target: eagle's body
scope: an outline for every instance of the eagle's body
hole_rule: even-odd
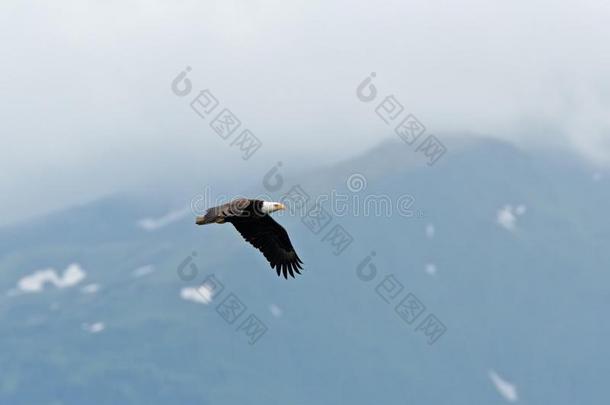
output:
[[[248,242],[261,251],[272,267],[276,269],[278,275],[283,274],[286,279],[289,273],[293,278],[295,272],[299,274],[302,262],[295,251],[285,229],[272,218],[269,213],[286,208],[280,203],[270,202],[241,198],[219,206],[208,209],[204,216],[197,217],[196,224],[201,225],[213,223],[231,223],[244,238]]]

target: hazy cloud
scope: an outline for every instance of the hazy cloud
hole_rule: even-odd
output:
[[[132,1],[120,2],[69,1],[31,4],[14,0],[0,4],[0,21],[6,34],[0,38],[3,55],[0,82],[4,97],[0,115],[2,121],[0,187],[11,198],[2,200],[3,220],[29,215],[115,191],[153,185],[177,176],[185,181],[199,174],[216,175],[229,163],[237,169],[259,167],[279,156],[299,162],[323,162],[353,155],[392,134],[367,105],[355,98],[355,88],[369,72],[377,72],[376,84],[381,95],[393,94],[433,132],[464,131],[493,135],[521,143],[571,148],[598,163],[608,162],[610,147],[610,59],[605,45],[610,42],[610,4],[593,0],[556,2],[548,0],[497,2],[467,0],[457,3],[441,1],[389,1],[382,4],[359,1],[186,1],[177,3]],[[249,162],[243,162],[189,107],[189,97],[179,98],[170,92],[169,83],[186,65],[193,67],[190,77],[196,90],[208,88],[263,142],[263,149]]]

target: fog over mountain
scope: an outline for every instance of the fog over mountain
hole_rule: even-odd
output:
[[[610,113],[610,2],[598,0],[445,1],[243,0],[125,1],[61,0],[52,2],[4,0],[0,3],[0,87],[3,96],[0,111],[0,405],[5,404],[396,404],[607,404],[610,279]],[[295,279],[278,278],[263,255],[247,243],[231,225],[195,226],[195,216],[239,196],[284,203],[288,209],[271,214],[287,231],[305,270]]]
[[[58,4],[9,0],[0,4],[0,21],[6,33],[0,39],[4,55],[0,78],[5,101],[0,112],[2,126],[0,187],[8,197],[0,202],[3,224],[119,191],[154,187],[159,181],[188,178],[239,163],[239,157],[189,108],[189,101],[173,95],[169,83],[188,65],[195,90],[207,88],[265,143],[257,159],[265,162],[289,159],[300,167],[311,161],[336,162],[372,147],[393,132],[375,115],[374,106],[358,101],[354,89],[373,71],[380,98],[393,94],[408,112],[415,114],[431,133],[470,133],[502,138],[522,146],[571,150],[597,165],[607,165],[609,153],[610,60],[608,56],[610,4],[600,1],[517,1],[494,4],[480,0],[467,0],[457,3],[438,1],[390,1],[378,4],[362,1],[247,1],[119,2],[63,1]]]
[[[445,404],[504,403],[603,404],[610,356],[605,344],[610,336],[610,327],[599,317],[608,305],[609,219],[605,213],[610,196],[607,172],[595,172],[577,159],[558,154],[534,154],[500,141],[480,139],[468,142],[447,142],[451,152],[431,167],[400,140],[391,140],[341,163],[297,173],[275,167],[262,171],[240,190],[245,193],[266,192],[279,199],[297,184],[312,197],[334,190],[350,197],[349,215],[333,215],[329,226],[316,234],[298,214],[277,217],[289,232],[307,270],[296,280],[279,279],[259,253],[246,245],[230,226],[195,227],[193,213],[176,214],[192,202],[186,195],[179,204],[171,193],[117,195],[0,230],[0,315],[5,333],[0,334],[2,372],[0,403],[78,403],[95,398],[96,403],[272,404],[279,403],[426,403]],[[354,215],[355,203],[370,195],[387,195],[394,204],[404,195],[413,197],[411,204],[388,215]],[[337,224],[349,233],[352,241],[337,253],[337,246],[324,235]],[[222,305],[232,295],[247,308],[237,320],[228,319]],[[261,321],[265,330],[250,329],[251,314]],[[442,322],[436,332],[425,325],[431,318]],[[420,303],[413,312],[403,312],[405,303]]]

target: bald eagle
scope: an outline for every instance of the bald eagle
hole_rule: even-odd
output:
[[[294,272],[301,274],[299,270],[303,263],[298,256],[292,245],[286,230],[269,215],[271,212],[286,209],[282,203],[241,198],[216,207],[209,208],[204,215],[196,217],[196,225],[202,225],[216,223],[231,223],[246,241],[262,252],[270,264],[276,271],[279,277],[281,272],[286,279],[289,273],[294,279]]]

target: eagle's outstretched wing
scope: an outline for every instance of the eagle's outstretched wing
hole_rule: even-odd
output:
[[[269,215],[246,217],[231,217],[226,219],[226,222],[232,223],[245,240],[261,251],[272,267],[276,269],[278,276],[282,273],[286,279],[289,273],[294,279],[294,272],[301,274],[300,271],[302,262],[298,256],[292,245],[286,230]]]

